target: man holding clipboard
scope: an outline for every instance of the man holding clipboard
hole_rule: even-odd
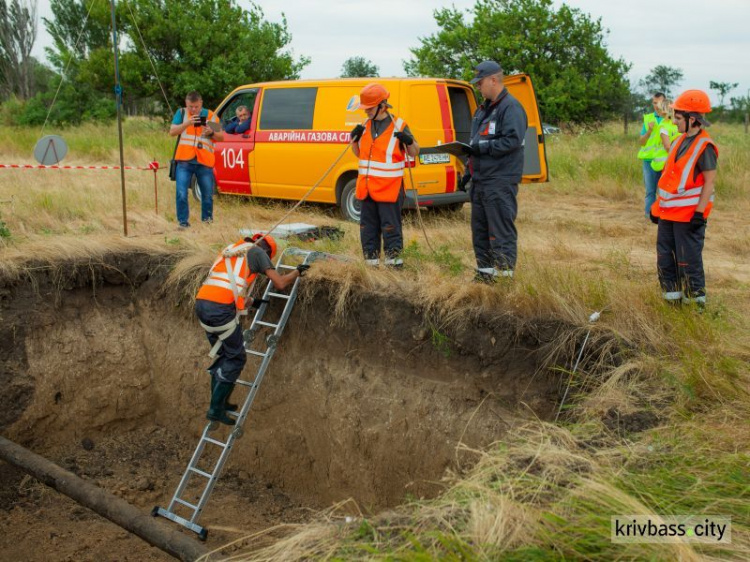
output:
[[[506,89],[503,82],[504,76],[502,66],[494,61],[484,61],[475,67],[476,76],[471,81],[486,100],[476,111],[471,126],[470,155],[466,173],[459,183],[459,188],[464,188],[471,178],[471,221],[473,246],[477,264],[476,281],[493,283],[501,277],[513,278],[517,255],[517,233],[516,226],[518,184],[522,178],[524,162],[524,141],[527,128],[527,117],[523,107]]]

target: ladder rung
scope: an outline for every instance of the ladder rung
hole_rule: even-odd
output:
[[[278,324],[271,323],[263,321],[258,320],[256,323],[264,326],[269,327],[275,328],[278,327]]]
[[[250,382],[239,380],[237,380],[236,383],[242,386],[252,387],[256,384],[254,382]]]
[[[196,473],[209,479],[213,476],[212,475],[196,468],[190,466],[189,470]]]
[[[174,502],[175,501],[188,507],[194,510],[194,511],[197,510],[197,506],[194,505],[190,503],[179,498],[174,498]]]
[[[246,348],[246,353],[260,357],[266,357],[266,353],[262,353],[257,351],[251,350],[247,350]]]
[[[270,292],[269,291],[268,296],[285,299],[289,300],[288,299],[291,297],[288,295],[272,292]]]
[[[207,437],[204,437],[204,440],[219,446],[223,448],[226,448],[227,444],[223,442]]]

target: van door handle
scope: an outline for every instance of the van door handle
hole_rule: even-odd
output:
[[[418,185],[423,185],[434,184],[439,183],[438,180],[429,180],[431,181],[426,181],[418,182]]]

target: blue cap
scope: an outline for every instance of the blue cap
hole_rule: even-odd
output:
[[[502,66],[498,63],[493,61],[484,61],[478,64],[474,69],[476,73],[475,77],[469,82],[474,85],[484,78],[494,75],[503,71]]]

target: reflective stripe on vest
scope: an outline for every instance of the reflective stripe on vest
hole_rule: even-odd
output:
[[[209,138],[204,138],[200,136],[201,127],[196,127],[191,124],[181,135],[177,145],[177,149],[175,155],[175,160],[180,161],[189,161],[195,158],[202,165],[213,168],[215,163],[214,148],[214,141]],[[207,122],[220,123],[217,117],[210,109],[207,114]],[[185,111],[183,123],[189,116]]]
[[[246,242],[242,240],[226,247],[214,263],[196,298],[225,304],[234,303],[238,310],[243,310],[245,306],[245,296],[257,276],[250,273],[245,254],[233,257],[223,257],[224,252],[233,250]]]
[[[659,143],[651,163],[651,166],[654,171],[662,171],[667,160],[669,151],[664,148],[661,136],[666,134],[670,143],[670,147],[679,136],[678,127],[668,119],[664,118],[658,126],[659,138]]]
[[[702,130],[686,153],[677,161],[676,156],[680,146],[689,138],[683,134],[673,143],[664,169],[658,184],[657,199],[652,207],[652,214],[666,220],[677,222],[689,222],[693,215],[702,195],[705,181],[702,172],[695,178],[695,167],[701,154],[710,144],[718,152],[710,136]],[[704,218],[709,216],[714,198],[712,194],[703,212]]]
[[[658,151],[659,146],[661,146],[661,142],[659,129],[655,114],[651,112],[651,114],[644,115],[644,124],[648,132],[648,126],[651,121],[655,124],[645,145],[640,148],[638,154],[638,158],[642,160],[652,160]]]
[[[368,120],[365,126],[365,130],[359,142],[360,152],[356,193],[357,199],[364,200],[368,195],[374,200],[380,202],[397,202],[400,193],[403,177],[404,162],[405,158],[398,144],[398,140],[394,135],[406,127],[402,118],[396,118],[376,139],[372,139],[372,121]]]

